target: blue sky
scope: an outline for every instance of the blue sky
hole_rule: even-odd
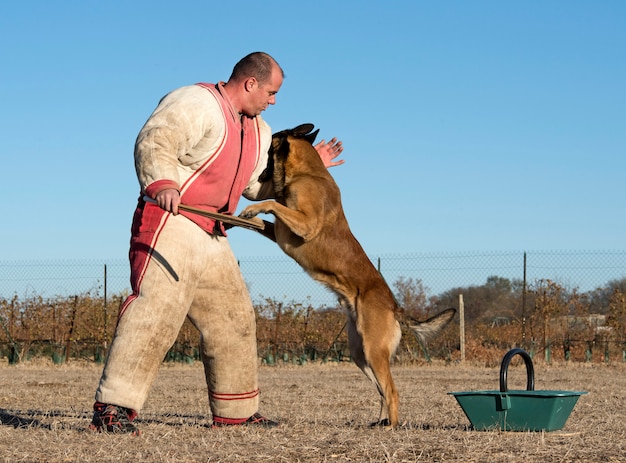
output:
[[[124,259],[127,254],[130,223],[138,192],[132,156],[135,136],[161,97],[176,87],[202,81],[226,80],[236,60],[254,50],[268,51],[279,61],[287,75],[275,105],[263,114],[275,131],[310,121],[321,129],[320,138],[340,137],[344,141],[346,165],[330,169],[342,191],[344,208],[354,233],[369,254],[506,250],[575,250],[624,249],[625,230],[624,189],[626,155],[626,1],[554,1],[538,2],[467,1],[463,2],[386,1],[249,2],[164,1],[25,1],[5,4],[0,19],[0,99],[3,213],[0,240],[0,260],[73,259]],[[232,230],[230,240],[239,258],[281,255],[276,245],[247,230]]]

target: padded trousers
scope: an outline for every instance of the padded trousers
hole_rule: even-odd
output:
[[[147,260],[135,292],[123,304],[107,359],[95,396],[96,401],[140,410],[144,404],[162,361],[175,341],[186,316],[200,332],[200,350],[205,372],[210,407],[213,415],[229,418],[247,418],[258,411],[259,396],[255,314],[245,282],[226,238],[208,234],[182,215],[169,215]]]

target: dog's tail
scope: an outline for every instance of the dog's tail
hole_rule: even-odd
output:
[[[455,308],[449,308],[431,317],[425,321],[421,322],[411,318],[408,321],[408,325],[422,343],[425,343],[439,334],[453,318],[456,312]]]

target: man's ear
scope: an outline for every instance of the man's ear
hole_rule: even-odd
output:
[[[249,77],[249,78],[245,80],[244,87],[245,85],[245,90],[250,92],[251,91],[254,89],[258,82],[257,81],[255,77]]]

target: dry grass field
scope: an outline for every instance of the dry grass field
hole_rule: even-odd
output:
[[[589,391],[579,399],[564,429],[547,433],[527,432],[473,431],[453,396],[446,394],[452,391],[498,389],[499,368],[472,365],[447,365],[440,363],[394,367],[393,371],[401,394],[401,419],[406,422],[401,429],[390,431],[367,426],[378,414],[378,400],[374,387],[353,364],[260,367],[262,413],[283,422],[279,429],[236,428],[212,429],[201,365],[164,364],[139,420],[142,437],[93,434],[88,431],[93,392],[102,366],[87,364],[52,365],[41,361],[13,366],[0,363],[0,462],[251,462],[597,462],[626,462],[626,365],[571,364],[550,366],[540,363],[535,365],[536,389]],[[521,363],[509,369],[509,389],[525,389],[525,369]]]

